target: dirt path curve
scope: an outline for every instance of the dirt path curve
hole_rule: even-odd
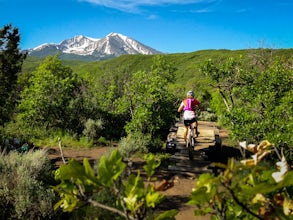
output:
[[[202,153],[206,149],[215,145],[216,141],[215,137],[219,132],[215,123],[211,122],[203,122],[199,121],[199,131],[200,133],[195,147],[194,156],[194,161],[190,161],[186,155],[183,137],[183,123],[177,123],[174,128],[171,128],[168,137],[174,139],[176,146],[176,150],[175,154],[171,156],[170,160],[171,164],[165,169],[163,169],[156,173],[157,183],[160,183],[163,179],[173,180],[174,186],[164,191],[159,192],[165,195],[165,199],[158,207],[161,211],[173,209],[178,209],[179,211],[176,217],[176,220],[206,220],[211,218],[209,216],[195,217],[194,214],[195,207],[190,205],[186,205],[193,188],[195,187],[196,181],[199,174],[205,172],[211,172],[208,168],[210,161],[207,160]],[[92,164],[102,156],[109,153],[114,148],[107,147],[103,147],[87,149],[75,149],[65,147],[67,148],[63,148],[63,152],[65,159],[74,158],[79,161],[82,161],[86,156]],[[49,148],[49,156],[53,164],[57,167],[63,164],[59,148]],[[142,164],[137,167],[142,169]]]

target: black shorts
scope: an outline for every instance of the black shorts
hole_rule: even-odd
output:
[[[195,118],[188,120],[184,120],[184,124],[185,126],[189,126],[191,124],[195,122],[197,122],[197,118]]]

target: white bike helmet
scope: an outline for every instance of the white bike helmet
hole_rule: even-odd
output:
[[[187,97],[193,97],[194,99],[194,92],[191,90],[187,92]]]

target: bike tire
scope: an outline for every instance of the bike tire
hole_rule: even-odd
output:
[[[193,150],[191,146],[188,148],[188,152],[189,160],[193,160],[194,158],[193,154]]]
[[[195,158],[193,158],[194,144],[193,139],[191,136],[189,141],[188,148],[188,152],[189,160],[193,160]]]
[[[195,144],[192,133],[190,132],[193,132],[193,128],[190,128],[188,133],[187,146],[188,150],[188,154],[189,160],[193,160],[194,159],[194,155],[193,153]]]

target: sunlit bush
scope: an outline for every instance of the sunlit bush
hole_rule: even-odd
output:
[[[54,214],[52,205],[55,198],[54,192],[49,186],[50,180],[53,180],[50,175],[50,162],[45,151],[41,150],[37,151],[20,154],[16,152],[11,152],[8,154],[1,153],[0,158],[0,173],[1,171],[0,180],[0,214],[3,219],[47,219]]]
[[[148,140],[147,136],[143,136],[142,134],[132,134],[132,135],[125,138],[122,138],[119,143],[118,148],[119,151],[123,157],[124,158],[128,158],[133,154],[139,152],[144,152],[144,153],[148,151],[147,149],[147,145],[149,142],[149,138]]]

